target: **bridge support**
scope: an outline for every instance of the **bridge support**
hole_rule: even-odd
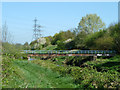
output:
[[[94,57],[93,55],[93,60],[96,60],[97,59],[97,55],[95,55]]]

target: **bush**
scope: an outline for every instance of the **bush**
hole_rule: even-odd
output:
[[[87,56],[83,57],[85,56],[80,57],[76,57],[72,56],[71,57],[67,57],[65,61],[66,64],[69,65],[76,66],[80,66],[85,62],[91,60],[91,57],[85,57]]]
[[[14,69],[12,66],[12,63],[10,63],[14,60],[12,59],[7,56],[2,56],[2,82],[3,84],[9,82],[7,81],[7,77],[8,77],[13,73]]]
[[[108,72],[98,72],[96,68],[94,67],[93,69],[93,66],[83,67],[84,68],[73,66],[75,67],[69,66],[61,66],[51,63],[53,62],[47,61],[38,60],[40,61],[35,60],[37,61],[31,61],[37,64],[40,64],[42,66],[47,67],[53,70],[54,71],[55,71],[59,72],[62,76],[70,74],[68,75],[72,76],[75,81],[75,83],[79,85],[79,88],[120,88],[120,81],[119,76],[120,78],[120,73],[116,71],[109,70]]]
[[[22,53],[21,52],[21,48],[17,47],[16,45],[12,44],[5,42],[7,43],[2,43],[2,47],[3,45],[2,49],[3,55],[9,56],[10,58],[17,59],[21,59]]]

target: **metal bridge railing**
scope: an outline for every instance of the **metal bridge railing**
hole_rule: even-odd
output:
[[[114,54],[117,52],[114,50],[75,50],[77,51],[73,50],[24,50],[24,53],[29,54]]]

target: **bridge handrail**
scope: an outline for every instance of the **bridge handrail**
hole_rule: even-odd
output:
[[[114,50],[24,50],[23,49],[24,53],[31,54],[29,53],[36,54],[114,54],[117,52]]]

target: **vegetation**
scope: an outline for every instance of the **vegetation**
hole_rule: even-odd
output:
[[[100,31],[98,30],[103,30],[105,27],[105,23],[103,22],[102,21],[99,16],[98,16],[95,14],[87,14],[84,18],[83,16],[80,22],[78,28],[78,30],[83,31],[85,31],[87,33],[92,33]]]
[[[21,53],[22,47],[20,46],[14,45],[16,44],[11,44],[7,42],[3,43],[2,44],[2,48],[3,58],[5,56],[9,56],[10,58],[17,59],[21,59],[22,55],[23,56],[25,55]]]
[[[100,17],[95,14],[89,14],[82,18],[79,23],[77,29],[76,27],[73,31],[69,30],[65,31],[61,31],[53,36],[44,37],[38,40],[32,41],[30,44],[26,42],[24,45],[11,43],[11,41],[8,37],[9,35],[6,24],[4,25],[3,32],[4,30],[3,38],[2,47],[3,45],[2,52],[3,59],[2,66],[2,78],[3,88],[111,88],[120,89],[120,36],[120,28],[119,23],[117,24],[112,25],[107,28],[105,28],[105,24],[104,23],[100,18]],[[77,50],[115,50],[117,53],[117,55],[113,57],[98,57],[97,60],[93,61],[91,57],[77,57],[71,56],[67,57],[34,57],[35,60],[27,62],[27,54],[22,53],[23,51],[24,50]],[[38,42],[41,40],[43,42]]]
[[[46,67],[53,70],[53,71],[57,71],[58,72],[62,75],[65,76],[69,75],[74,78],[75,81],[74,81],[78,86],[78,88],[116,88],[116,89],[120,88],[120,78],[119,80],[120,74],[119,70],[120,66],[120,60],[119,62],[120,56],[115,56],[115,57],[108,59],[98,59],[95,61],[87,61],[83,63],[82,62],[80,67],[72,66],[61,65],[62,61],[63,63],[62,59],[58,58],[57,61],[49,60],[36,60],[32,61],[32,62],[41,66]],[[111,65],[109,64],[110,62],[111,64]],[[64,57],[63,58],[64,60]],[[115,63],[112,63],[113,62]]]
[[[70,30],[65,31],[61,31],[53,36],[44,37],[43,41],[44,40],[46,40],[44,44],[39,44],[41,43],[37,41],[39,40],[32,41],[29,45],[27,42],[23,45],[23,49],[26,50],[44,50],[42,49],[51,50],[70,50],[74,49],[89,50],[116,50],[119,54],[120,52],[120,32],[119,27],[120,29],[119,23],[117,24],[112,25],[107,28],[105,28],[105,24],[101,19],[100,17],[95,14],[87,14],[86,16],[82,17],[78,25],[78,28],[76,28],[72,31]],[[53,47],[54,47],[55,44],[55,48],[50,48]]]
[[[57,48],[57,45],[49,45],[45,47],[44,46],[43,50],[53,50]]]
[[[42,67],[36,64],[26,61],[12,60],[9,58],[4,58],[3,71],[3,83],[2,87],[5,88],[62,88],[60,87],[65,88],[75,88],[77,85],[74,84],[72,78],[68,76],[64,77],[57,73],[58,72],[53,72],[53,71],[44,67]],[[9,62],[7,61],[8,59],[9,61]],[[8,66],[5,66],[6,65]]]

